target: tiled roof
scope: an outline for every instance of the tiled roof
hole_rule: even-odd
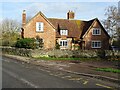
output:
[[[56,37],[61,37],[60,34],[60,30],[63,29],[67,29],[68,31],[68,36],[66,37],[70,37],[81,38],[85,33],[91,25],[95,19],[88,21],[75,20],[63,19],[48,18],[49,21],[53,24],[57,31],[57,33]]]

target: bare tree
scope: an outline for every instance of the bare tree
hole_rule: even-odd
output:
[[[17,41],[17,38],[19,38],[19,32],[18,32],[20,29],[20,24],[15,20],[9,19],[5,19],[1,21],[0,24],[0,31],[2,31],[1,36],[2,34],[1,40],[2,38],[2,45],[11,46]]]
[[[105,16],[107,16],[106,20],[103,20],[103,24],[105,28],[111,37],[111,42],[112,40],[111,45],[113,42],[114,37],[115,38],[119,38],[120,34],[118,22],[120,21],[120,16],[118,14],[118,8],[115,6],[110,6],[106,9],[105,14]]]
[[[5,19],[3,20],[2,20],[0,29],[1,29],[2,32],[13,32],[14,30],[14,32],[19,30],[20,28],[20,24],[15,20],[9,19]]]

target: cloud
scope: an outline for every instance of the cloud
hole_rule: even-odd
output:
[[[75,3],[77,2],[72,3],[68,2],[64,3],[63,2],[59,3],[56,2],[52,3],[54,2],[51,2],[47,3],[32,3],[28,5],[23,9],[26,9],[27,10],[27,14],[31,16],[34,16],[37,12],[41,11],[48,17],[64,18],[66,18],[66,13],[70,10],[74,11],[76,15],[76,18],[79,18],[77,19],[82,18],[80,19],[84,18],[83,19],[87,17],[87,19],[100,16],[102,18],[104,16],[104,9],[109,5],[111,4],[109,3],[110,4],[106,3],[98,3],[92,2],[88,3],[82,2]],[[101,16],[102,14],[103,16]]]
[[[120,0],[83,0],[85,1],[81,0],[18,0],[20,1],[16,0],[4,0],[0,1],[1,2],[118,2]]]
[[[55,17],[57,14],[58,17],[61,16],[63,17],[63,13],[64,15],[70,10],[71,10],[77,13],[82,13],[86,11],[92,11],[93,7],[91,10],[90,6],[91,8],[91,3],[68,3],[70,2],[64,3],[59,3],[53,2],[55,3],[33,3],[24,8],[25,9],[27,10],[28,14],[32,16],[36,13],[40,11],[41,11],[46,14],[46,15]]]
[[[47,17],[62,18],[66,18],[66,14],[69,10],[73,10],[75,13],[76,19],[83,19],[88,20],[93,18],[97,18],[96,17],[101,19],[104,18],[104,9],[110,5],[115,5],[113,4],[117,5],[117,4],[112,2],[112,3],[105,2],[100,3],[96,2],[71,2],[73,3],[69,2],[7,2],[3,4],[3,11],[4,11],[3,13],[4,17],[12,18],[16,19],[21,20],[21,15],[23,10],[26,10],[27,16],[33,16],[40,11],[42,11],[45,15]]]

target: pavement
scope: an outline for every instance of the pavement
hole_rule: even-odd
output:
[[[95,78],[103,80],[112,81],[110,82],[120,83],[120,82],[119,78],[118,78],[120,74],[110,72],[96,71],[95,68],[118,68],[118,63],[116,62],[100,61],[76,61],[78,62],[72,61],[67,61],[55,60],[57,61],[53,60],[40,60],[28,57],[19,56],[13,55],[4,54],[4,56],[11,58],[13,58],[23,62],[30,63],[34,64],[39,66],[39,65],[48,69],[52,69],[57,70],[64,71],[68,73],[71,73],[81,75]]]

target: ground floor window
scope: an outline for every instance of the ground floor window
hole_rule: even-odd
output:
[[[101,48],[101,41],[92,41],[91,43],[91,47],[94,48]]]
[[[60,46],[68,46],[68,44],[67,40],[61,40],[60,42]]]

